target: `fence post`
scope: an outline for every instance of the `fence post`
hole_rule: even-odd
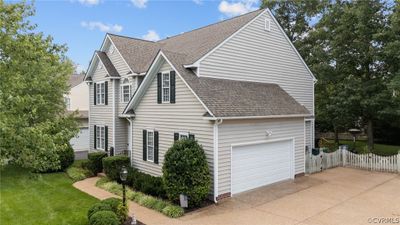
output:
[[[397,155],[397,172],[400,173],[400,150]]]
[[[341,153],[342,157],[342,166],[345,167],[346,165],[346,150],[345,146],[340,146]]]

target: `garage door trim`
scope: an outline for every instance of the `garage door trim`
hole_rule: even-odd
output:
[[[295,140],[294,136],[289,138],[285,138],[266,140],[249,142],[237,143],[231,144],[230,153],[230,195],[232,198],[233,194],[233,178],[233,148],[236,147],[242,146],[253,145],[269,143],[287,141],[291,141],[292,143],[292,152],[290,160],[290,175],[291,179],[294,179],[295,175],[295,164],[294,166],[295,158]]]

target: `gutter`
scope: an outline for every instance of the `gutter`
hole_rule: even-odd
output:
[[[225,120],[244,119],[259,119],[278,118],[297,118],[313,116],[312,114],[294,114],[290,115],[279,115],[261,116],[243,116],[225,117],[203,117],[204,120],[216,121],[219,120]]]
[[[219,201],[217,200],[218,194],[218,145],[219,147],[218,138],[218,126],[224,121],[221,119],[216,119],[213,128],[214,137],[213,138],[213,159],[214,157],[213,163],[214,161],[213,168],[213,177],[214,183],[213,181],[214,197],[214,202],[216,203]]]

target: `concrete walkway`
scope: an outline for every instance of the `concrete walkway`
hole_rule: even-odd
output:
[[[252,224],[267,224],[276,225],[285,224],[290,225],[294,224],[305,225],[331,225],[335,224],[346,225],[372,224],[377,219],[387,218],[396,220],[400,222],[400,175],[365,171],[347,168],[335,168],[314,175],[272,185],[246,192],[220,202],[216,205],[212,205],[190,213],[178,219],[172,219],[132,202],[129,203],[130,213],[134,213],[139,220],[146,224],[183,224],[196,225],[211,224],[220,225],[231,224],[235,225]],[[95,184],[98,178],[90,178],[73,184],[75,187],[97,198],[102,199],[116,196],[96,187]]]

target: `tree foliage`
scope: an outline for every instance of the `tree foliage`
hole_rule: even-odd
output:
[[[271,8],[280,23],[318,79],[316,86],[316,114],[317,124],[324,130],[346,130],[356,125],[367,128],[370,151],[373,147],[374,134],[374,124],[378,121],[400,121],[399,77],[400,53],[400,31],[399,0],[392,3],[375,0],[353,1],[336,0],[332,1],[282,1],[264,0],[263,5]],[[307,18],[318,15],[319,19],[314,21],[314,25],[307,24]]]
[[[65,151],[68,147],[69,140],[77,133],[77,125],[72,115],[66,115],[63,97],[69,89],[67,81],[73,69],[72,64],[65,56],[66,46],[54,44],[52,37],[44,35],[35,31],[36,26],[29,22],[28,17],[34,15],[33,5],[22,3],[6,3],[0,0],[0,126],[0,139],[1,161],[11,160],[24,167],[39,171],[57,170],[61,168],[58,153]]]

